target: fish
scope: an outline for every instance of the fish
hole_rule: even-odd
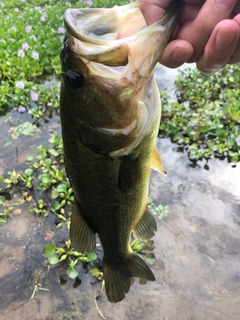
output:
[[[160,121],[161,110],[159,92],[153,74],[156,63],[171,36],[180,6],[180,1],[173,1],[164,15],[154,24],[147,27],[137,2],[111,8],[97,8],[67,9],[64,15],[66,34],[61,51],[62,75],[60,94],[60,113],[63,143],[65,168],[74,192],[74,201],[71,214],[70,237],[73,248],[82,253],[94,252],[96,245],[96,233],[99,237],[103,250],[102,264],[107,298],[112,303],[121,302],[129,291],[135,277],[151,281],[155,281],[155,276],[140,256],[133,252],[130,245],[132,234],[138,239],[147,240],[153,237],[157,229],[157,222],[148,209],[148,189],[151,167],[166,175],[156,144]]]

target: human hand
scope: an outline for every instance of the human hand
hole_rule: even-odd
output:
[[[185,62],[196,62],[197,68],[204,73],[211,73],[221,69],[227,64],[233,64],[240,61],[240,0],[182,0],[183,3],[178,18],[171,42],[167,45],[158,61],[167,67],[174,68],[178,67]],[[169,4],[173,0],[139,0],[140,8],[148,25],[153,23],[158,20],[165,11]]]

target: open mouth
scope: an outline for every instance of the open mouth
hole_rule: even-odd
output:
[[[107,42],[120,40],[133,35],[142,29],[146,24],[139,8],[138,2],[127,5],[105,9],[69,9],[65,12],[64,19],[67,30],[70,34],[80,40],[101,44],[103,45]]]

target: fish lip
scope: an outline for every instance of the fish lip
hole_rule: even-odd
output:
[[[99,37],[108,33],[105,32],[97,34],[97,37],[94,37],[101,27],[102,23],[101,21],[102,15],[107,16],[111,16],[112,12],[112,15],[117,17],[122,14],[122,12],[128,11],[131,12],[131,15],[137,14],[141,17],[143,21],[142,25],[146,26],[145,21],[140,11],[139,6],[137,2],[133,3],[130,3],[126,5],[120,6],[115,6],[111,8],[104,8],[106,9],[100,8],[96,9],[92,8],[82,8],[84,9],[68,8],[65,12],[63,18],[66,29],[69,34],[81,41],[85,41],[98,44],[99,45],[105,45],[111,41],[107,40],[103,40]],[[77,28],[80,26],[84,25],[84,23],[80,24],[77,23],[77,17],[87,15],[92,13],[96,12],[96,16],[94,23],[90,29],[86,30],[83,28]],[[107,29],[113,33],[114,23],[113,21],[112,28]],[[120,39],[114,39],[114,43]],[[94,29],[96,25],[101,26]],[[86,34],[91,34],[91,37]],[[89,30],[92,32],[85,32]],[[97,14],[97,11],[99,11],[99,14]],[[94,34],[94,30],[96,31]]]
[[[103,40],[99,36],[109,34],[107,32],[103,33],[99,33],[98,37],[94,37],[94,33],[92,28],[91,36],[88,36],[89,32],[86,33],[86,30],[77,27],[76,16],[82,15],[83,16],[89,14],[93,9],[84,9],[68,8],[65,12],[63,17],[65,26],[68,34],[74,37],[78,40],[100,45],[104,45],[110,46],[120,44],[123,40],[125,41],[133,36],[136,37],[140,36],[143,29],[154,29],[158,26],[165,26],[172,23],[170,17],[174,17],[174,13],[180,10],[181,0],[176,0],[171,2],[166,11],[164,15],[156,22],[148,26],[146,24],[137,2],[118,7],[117,5],[112,8],[102,9],[97,9],[103,12],[108,11],[111,13],[111,11],[116,10],[115,8],[129,7],[130,10],[134,9],[136,13],[138,10],[138,15],[140,14],[144,22],[141,26],[137,32],[134,32],[126,37],[121,38],[117,38],[113,40]],[[100,21],[100,17],[95,21],[95,25]],[[108,31],[115,31],[109,28]],[[97,33],[98,29],[95,29]],[[119,14],[121,15],[121,11]]]

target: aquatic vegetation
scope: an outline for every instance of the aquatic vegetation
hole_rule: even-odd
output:
[[[30,2],[17,0],[12,0],[1,2],[1,17],[5,17],[1,19],[0,38],[0,115],[10,109],[29,106],[32,101],[39,101],[42,89],[45,86],[43,82],[39,84],[36,77],[45,74],[60,74],[60,68],[59,53],[63,40],[65,31],[63,21],[63,13],[69,7],[83,7],[92,6],[96,7],[105,6],[110,6],[127,3],[129,1],[104,1],[100,0],[90,1],[81,1],[73,0],[69,2],[52,0],[39,4],[39,1],[35,0]],[[48,102],[55,99],[53,94],[52,94]],[[29,88],[32,93],[32,100],[29,94]]]
[[[76,251],[75,249],[71,248],[71,244],[70,240],[69,240],[65,242],[65,246],[63,247],[56,247],[56,245],[52,244],[48,244],[44,249],[44,253],[48,260],[51,265],[54,265],[62,261],[63,261],[67,260],[69,265],[68,270],[67,268],[67,273],[70,278],[73,279],[77,278],[78,274],[78,273],[75,268],[76,264],[77,266],[78,261],[83,261],[81,262],[88,263],[94,261],[97,257],[96,253],[92,252],[87,254],[82,254]]]
[[[153,199],[150,196],[148,199],[148,207],[152,214],[157,216],[160,221],[162,219],[168,217],[169,211],[169,210],[168,206],[164,206],[160,204],[156,206]]]
[[[60,227],[63,220],[68,222],[69,214],[65,218],[65,206],[70,207],[73,201],[73,191],[66,176],[63,166],[63,154],[61,138],[55,134],[52,134],[50,140],[50,147],[45,147],[41,145],[36,148],[38,152],[37,157],[29,156],[26,162],[26,169],[22,172],[18,172],[15,170],[8,171],[8,177],[0,176],[0,181],[5,185],[3,190],[7,190],[11,191],[13,188],[25,190],[31,194],[35,190],[39,190],[47,192],[48,202],[42,200],[40,193],[36,198],[36,203],[31,198],[31,203],[29,207],[30,211],[38,215],[48,216],[49,211],[54,213],[60,221],[58,223]]]
[[[21,135],[30,135],[36,133],[37,129],[37,127],[33,124],[27,121],[13,128],[13,133],[15,137],[17,137]]]
[[[185,146],[190,159],[197,160],[214,156],[222,158],[226,157],[232,162],[238,162],[240,159],[240,152],[237,138],[240,134],[240,113],[239,104],[240,92],[239,85],[240,77],[239,64],[225,67],[223,70],[211,75],[205,75],[192,68],[185,71],[181,71],[176,81],[178,102],[172,101],[165,95],[164,97],[162,119],[160,130],[160,136],[169,136],[181,146]]]
[[[48,206],[50,206],[46,203],[45,203],[43,199],[39,199],[35,204],[28,207],[28,209],[30,212],[34,212],[37,216],[43,215],[44,217],[48,216]]]
[[[96,252],[92,252],[87,254],[83,254],[78,252],[73,248],[71,248],[71,243],[68,239],[62,247],[58,247],[52,243],[46,245],[44,249],[44,255],[48,260],[49,264],[53,266],[62,263],[67,262],[68,265],[67,272],[68,277],[75,280],[78,276],[78,271],[75,269],[79,262],[86,264],[92,262],[94,262],[97,258]],[[153,264],[155,261],[155,257],[153,253],[149,253],[149,250],[153,250],[153,241],[149,241],[145,242],[136,239],[131,243],[131,247],[133,251],[141,255],[149,264]],[[93,276],[99,281],[103,281],[103,272],[94,266],[90,271]],[[104,288],[104,282],[102,283],[100,293]]]
[[[26,201],[26,199],[24,199],[25,195],[25,194],[20,197],[18,196],[20,195],[15,194],[9,198],[9,194],[10,195],[7,191],[7,189],[5,189],[2,193],[1,191],[1,196],[3,193],[4,197],[0,196],[0,226],[5,223],[10,219],[12,219],[13,215],[18,215],[21,211],[21,207]]]
[[[0,177],[0,181],[4,182],[6,185],[6,189],[9,188],[11,188],[12,185],[15,185],[19,183],[19,179],[21,178],[21,174],[16,172],[17,171],[13,170],[8,172],[9,177],[8,178]]]
[[[0,199],[1,210],[0,215],[0,226],[5,223],[6,223],[9,218],[11,218],[11,212],[13,209],[13,207],[8,207],[4,209],[4,204],[5,206],[6,200],[1,198]]]

